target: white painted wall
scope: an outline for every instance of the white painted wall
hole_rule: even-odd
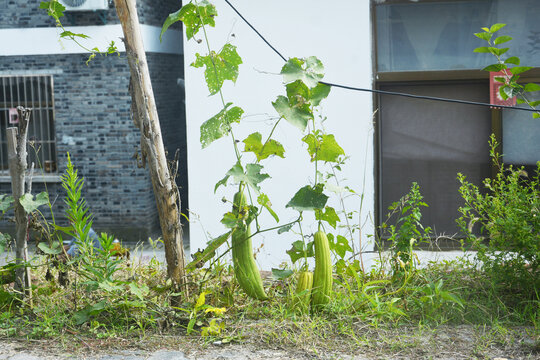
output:
[[[0,37],[1,41],[0,56],[33,55],[58,54],[71,54],[86,53],[88,52],[69,39],[60,39],[59,35],[62,31],[58,28],[52,27],[42,28],[16,28],[0,29]],[[97,47],[102,51],[106,50],[111,41],[114,41],[119,51],[125,52],[124,44],[121,40],[123,33],[120,23],[111,25],[65,27],[67,31],[88,35],[89,39],[77,39],[80,43],[90,49]],[[162,28],[141,24],[141,31],[146,52],[182,54],[182,37],[179,30],[170,29],[165,33],[161,42],[159,37]]]
[[[324,0],[263,1],[235,0],[234,5],[265,37],[287,57],[317,56],[326,67],[326,81],[370,89],[372,81],[371,36],[369,0],[350,0],[333,4]],[[236,163],[230,138],[219,139],[203,151],[199,141],[201,124],[222,109],[219,95],[209,97],[202,70],[190,67],[196,52],[207,54],[206,44],[184,40],[189,184],[189,207],[199,218],[192,215],[190,240],[192,252],[205,247],[207,240],[226,232],[226,228],[220,223],[223,213],[230,211],[230,205],[220,202],[224,196],[230,200],[237,187],[221,188],[214,195],[214,185]],[[278,74],[284,62],[221,0],[214,0],[218,13],[215,28],[208,28],[211,48],[218,50],[228,41],[236,45],[243,62],[237,83],[226,82],[223,92],[226,103],[230,101],[246,110],[240,126],[235,127],[235,134],[240,141],[255,130],[267,135],[277,114],[270,103],[286,91]],[[364,194],[362,214],[364,244],[373,232],[374,184],[372,94],[343,90],[335,88],[323,103],[323,114],[328,117],[326,124],[327,131],[335,134],[338,142],[351,157],[342,173],[347,185]],[[270,196],[274,208],[283,224],[297,217],[296,212],[284,207],[299,188],[313,180],[313,167],[300,140],[302,135],[298,129],[283,121],[273,136],[286,147],[286,159],[275,158],[262,161],[266,171],[273,177],[262,183],[262,190]],[[256,258],[262,269],[270,269],[289,259],[285,252],[298,237],[291,233],[279,235],[274,231],[262,234],[253,239],[254,248],[264,245]],[[316,230],[313,216],[306,213],[303,232],[312,232]],[[359,198],[347,200],[348,211],[359,209]],[[267,216],[263,221],[265,227],[275,226],[275,222]],[[245,158],[251,159],[252,154],[244,154]],[[335,200],[330,205],[339,206]],[[203,38],[202,32],[195,37]]]

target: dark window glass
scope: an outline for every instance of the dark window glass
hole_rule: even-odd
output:
[[[461,172],[472,182],[479,185],[484,178],[489,177],[491,172],[489,155],[488,140],[491,130],[491,114],[489,108],[461,104],[412,99],[398,96],[379,95],[380,124],[380,151],[381,157],[380,172],[380,219],[385,220],[388,207],[408,192],[413,181],[417,182],[429,208],[423,209],[423,224],[434,228],[438,234],[443,233],[451,236],[458,231],[455,220],[458,216],[458,208],[462,203],[458,188],[457,173]],[[388,85],[380,86],[382,90],[485,102],[489,101],[489,88],[487,83],[453,83],[443,84]]]

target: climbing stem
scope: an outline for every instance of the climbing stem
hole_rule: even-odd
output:
[[[280,117],[277,121],[272,128],[270,133],[260,150],[259,155],[262,154],[267,144],[270,140],[277,126],[283,117]],[[259,161],[261,160],[257,160],[257,164]]]
[[[205,25],[202,16],[200,12],[199,6],[197,1],[195,1],[198,16],[202,25],[203,32],[208,52],[214,69],[214,73],[216,77],[216,80],[218,80],[218,76],[217,67],[216,67],[213,53],[211,49],[209,40]],[[241,163],[241,155],[238,148],[236,139],[233,132],[232,127],[229,132],[230,132],[233,145],[236,157],[238,162]],[[224,98],[223,93],[221,89],[219,89],[219,93],[223,108],[225,108],[226,104]]]

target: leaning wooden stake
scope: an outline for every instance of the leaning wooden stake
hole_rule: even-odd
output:
[[[115,0],[116,9],[123,29],[126,52],[131,74],[130,91],[132,98],[132,114],[135,124],[141,132],[141,149],[143,164],[148,164],[155,197],[157,205],[164,243],[168,274],[176,288],[181,288],[187,296],[184,262],[184,253],[180,220],[180,198],[175,182],[169,171],[156,107],[138,19],[135,0]]]
[[[8,154],[9,168],[11,179],[12,190],[15,207],[16,237],[16,262],[17,266],[16,271],[15,288],[21,292],[25,291],[25,295],[31,300],[31,278],[30,269],[22,263],[28,261],[27,239],[28,237],[28,214],[20,203],[20,197],[25,194],[25,174],[27,167],[27,138],[28,126],[32,109],[26,108],[20,106],[17,108],[19,115],[19,127],[11,127],[7,129]]]

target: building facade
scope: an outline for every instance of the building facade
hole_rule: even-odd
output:
[[[505,161],[510,164],[533,166],[540,158],[540,123],[526,112],[369,93],[370,89],[488,103],[490,98],[489,74],[480,69],[496,60],[487,55],[474,53],[476,47],[485,46],[485,42],[474,36],[483,27],[498,23],[509,24],[500,34],[513,36],[509,54],[520,56],[523,65],[539,67],[540,5],[534,0],[372,0],[349,1],[332,4],[327,1],[294,1],[278,0],[266,3],[238,0],[233,5],[284,57],[317,56],[325,66],[325,81],[367,90],[362,92],[333,88],[322,107],[326,130],[332,134],[350,157],[341,177],[362,197],[351,196],[346,199],[347,208],[354,213],[351,219],[361,229],[351,240],[357,250],[372,251],[375,231],[386,218],[389,206],[408,192],[412,182],[417,182],[428,206],[423,212],[423,225],[433,227],[436,233],[459,237],[455,222],[461,202],[457,172],[463,173],[470,182],[480,185],[482,180],[492,174],[488,143],[489,135],[494,132],[501,143]],[[185,42],[187,109],[188,159],[191,209],[199,215],[191,224],[191,244],[193,249],[204,248],[207,241],[227,232],[220,220],[231,204],[219,202],[221,198],[231,199],[234,188],[220,189],[214,194],[214,186],[235,162],[230,142],[222,138],[203,150],[198,142],[200,125],[222,109],[221,99],[208,96],[202,71],[188,66],[197,53],[205,54],[204,43]],[[208,29],[211,46],[217,50],[228,41],[236,45],[243,60],[236,84],[225,84],[223,91],[225,98],[244,109],[243,125],[236,128],[235,137],[240,140],[256,130],[266,135],[278,116],[270,103],[285,91],[279,74],[283,60],[226,4],[216,3],[218,14],[215,28]],[[313,183],[312,169],[296,128],[280,124],[273,135],[286,148],[286,160],[276,159],[265,163],[265,169],[273,177],[261,184],[284,223],[295,218],[295,212],[285,206],[302,184]],[[286,250],[299,238],[299,234],[267,232],[253,238],[259,264],[267,270],[289,260]],[[314,233],[316,221],[306,212],[304,233]],[[536,67],[520,77],[525,82],[540,81]],[[271,218],[266,224],[273,225]]]
[[[10,115],[17,105],[34,108],[29,129],[29,158],[38,169],[34,178],[33,192],[48,190],[57,221],[63,221],[63,190],[60,184],[60,175],[65,171],[68,151],[80,176],[86,180],[83,194],[94,217],[95,230],[105,230],[126,241],[136,241],[159,235],[159,222],[152,187],[147,169],[138,168],[139,132],[130,117],[129,68],[121,40],[122,32],[112,1],[106,9],[83,11],[66,11],[62,21],[67,30],[91,36],[83,42],[85,47],[105,49],[110,41],[115,41],[120,53],[96,57],[86,66],[88,55],[85,50],[68,40],[61,40],[53,19],[48,16],[45,10],[39,9],[40,0],[21,1],[1,0],[0,5],[0,110],[0,193],[11,192],[7,167],[6,128],[14,120]],[[187,203],[187,182],[182,39],[180,26],[172,28],[164,35],[163,43],[158,40],[161,26],[168,14],[177,10],[182,5],[177,1],[146,1],[137,1],[139,15],[164,142],[169,158],[173,160],[176,150],[180,151],[180,166],[178,182],[185,211]]]
[[[377,151],[377,205],[379,222],[384,219],[389,205],[405,194],[413,181],[418,183],[428,205],[423,220],[426,226],[432,226],[437,233],[459,238],[459,228],[454,220],[459,217],[458,208],[463,205],[456,174],[461,172],[471,182],[479,185],[494,172],[490,158],[488,141],[491,134],[495,134],[505,163],[525,167],[530,171],[540,159],[540,124],[529,112],[455,103],[407,98],[387,95],[376,95],[374,99],[374,108],[378,109],[376,141]],[[475,48],[485,46],[486,42],[473,35],[498,22],[507,25],[494,36],[509,35],[512,40],[499,46],[510,48],[501,58],[520,57],[522,66],[532,66],[533,70],[520,74],[522,83],[538,82],[540,26],[537,20],[540,16],[540,7],[537,1],[526,0],[430,1],[391,1],[372,2],[372,30],[374,42],[374,87],[381,90],[485,103],[490,103],[489,73],[481,69],[497,61],[493,55],[473,52]],[[532,101],[539,97],[539,93],[530,93],[528,98]]]

